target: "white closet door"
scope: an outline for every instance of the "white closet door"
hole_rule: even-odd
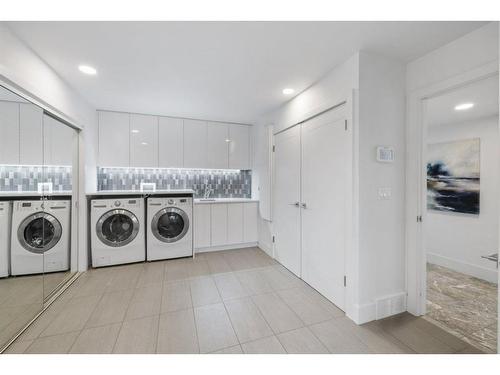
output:
[[[345,268],[344,264],[345,257],[347,209],[347,187],[349,183],[348,168],[350,164],[349,149],[349,136],[345,126],[345,122],[342,109],[331,111],[312,119],[301,125],[302,137],[302,202],[305,206],[302,210],[302,279],[313,287],[340,308],[344,310],[344,297],[345,293],[344,282]]]
[[[159,153],[159,167],[182,168],[183,166],[183,119],[177,118],[159,117],[158,147]]]
[[[228,129],[228,125],[221,123],[213,123],[209,122],[207,125],[207,138],[208,160],[208,167],[214,169],[228,169],[228,136],[229,138]]]
[[[300,201],[300,126],[296,126],[275,136],[275,181],[274,212],[275,244],[275,256],[278,261],[296,275],[301,276],[300,221],[301,210],[298,205]]]

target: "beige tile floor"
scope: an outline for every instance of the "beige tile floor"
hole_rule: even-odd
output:
[[[456,271],[428,263],[427,268],[427,319],[452,334],[488,353],[496,353],[497,347],[498,286],[496,285]]]
[[[83,275],[8,349],[7,353],[447,353],[478,352],[474,348],[424,320],[404,314],[394,318],[358,326],[345,317],[344,313],[257,248],[200,254],[194,259],[181,259],[92,270]]]

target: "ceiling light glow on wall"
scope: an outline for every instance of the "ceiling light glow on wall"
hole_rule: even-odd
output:
[[[86,65],[79,65],[78,68],[82,73],[89,75],[95,75],[97,74],[97,70],[94,68],[90,66]]]
[[[290,88],[286,88],[282,90],[282,93],[285,95],[290,95],[294,93],[295,91],[294,89]]]
[[[474,103],[462,103],[455,106],[454,109],[458,111],[466,110],[470,109],[474,107]]]

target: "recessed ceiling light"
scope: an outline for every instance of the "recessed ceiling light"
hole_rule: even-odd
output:
[[[139,133],[139,130],[135,129],[131,130],[131,133]]]
[[[282,90],[282,93],[285,95],[290,95],[294,93],[295,91],[294,89],[290,88],[286,88]]]
[[[464,103],[456,105],[454,109],[458,111],[466,110],[470,109],[474,107],[474,103],[470,103]]]
[[[82,73],[89,75],[95,75],[97,74],[97,70],[94,68],[90,66],[86,65],[79,65],[78,68]]]

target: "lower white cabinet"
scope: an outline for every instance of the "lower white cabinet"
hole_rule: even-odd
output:
[[[211,211],[211,245],[216,246],[227,245],[227,229],[228,231],[227,222],[228,218],[227,213],[227,204],[212,204]]]
[[[207,204],[198,204],[194,206],[194,247],[197,248],[209,247],[211,244],[211,205]]]
[[[233,203],[231,204],[227,204],[227,213],[228,221],[227,239],[226,244],[232,244],[243,243],[243,229],[244,225],[243,220],[244,203]]]
[[[258,242],[258,232],[257,228],[258,222],[258,202],[252,202],[250,203],[245,203],[243,206],[243,242],[247,243],[254,242]]]
[[[228,247],[234,246],[235,249],[240,245],[247,245],[258,241],[257,232],[257,202],[239,202],[237,203],[223,203],[195,204],[194,209],[194,245],[195,249],[207,248]]]

